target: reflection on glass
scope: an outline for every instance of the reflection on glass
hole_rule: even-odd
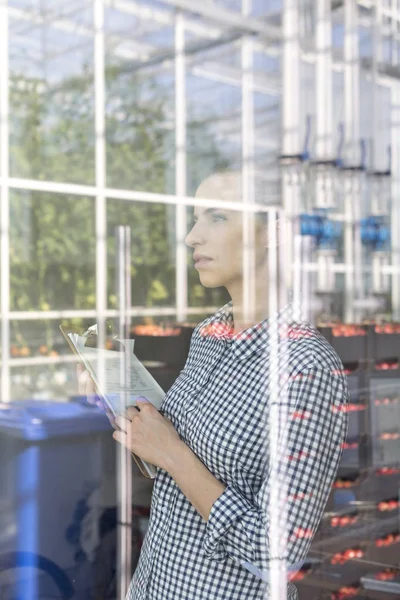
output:
[[[188,193],[193,194],[199,185],[208,175],[227,168],[239,168],[242,159],[241,140],[241,89],[196,76],[190,73],[186,80],[188,99],[187,146],[187,171]]]
[[[96,318],[86,318],[76,317],[71,319],[13,320],[10,324],[10,366],[11,400],[25,400],[30,398],[45,400],[67,400],[78,393],[76,370],[77,359],[66,343],[59,329],[59,323],[66,327],[75,327],[83,331],[94,322]]]
[[[91,3],[87,2],[73,11],[66,11],[66,3],[29,3],[37,19],[28,19],[26,11],[22,10],[28,3],[19,2],[18,7],[10,11],[9,46],[10,84],[10,161],[11,176],[92,184],[94,180],[94,104],[93,81],[93,36],[90,28]],[[42,14],[47,14],[48,18],[42,19]]]
[[[174,36],[172,27],[162,27],[156,22],[143,21],[128,10],[122,12],[109,7],[106,11],[106,28],[105,32],[106,54],[106,123],[107,183],[108,187],[142,190],[161,193],[173,192],[175,187],[170,185],[174,179],[173,162],[175,151],[174,120],[174,72],[162,64],[163,60],[168,57],[174,46]],[[133,27],[136,34],[132,38]]]
[[[171,120],[173,116],[173,109],[169,92],[173,86],[173,80],[170,74],[163,74],[162,79],[155,76],[151,79],[127,72],[120,66],[112,65],[106,69],[107,95],[106,122],[107,154],[107,186],[116,188],[137,189],[152,192],[164,193],[170,191],[171,171],[171,159],[175,150],[174,134],[171,130]]]
[[[254,93],[253,97],[254,107],[254,158],[256,194],[256,203],[280,206],[281,198],[280,170],[275,157],[279,155],[281,143],[281,111],[280,100],[277,96],[258,93]]]
[[[132,306],[154,307],[159,306],[171,306],[175,301],[176,294],[175,287],[175,207],[156,203],[130,202],[108,199],[107,204],[107,254],[108,276],[108,304],[110,308],[116,308],[117,304],[116,291],[116,261],[115,226],[126,225],[131,227],[131,267],[132,287],[131,294]]]
[[[72,196],[57,195],[40,192],[11,192],[10,201],[10,309],[26,311],[34,310],[79,309],[93,308],[95,304],[95,229],[94,200]]]

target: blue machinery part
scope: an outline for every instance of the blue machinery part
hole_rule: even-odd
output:
[[[302,236],[311,236],[314,238],[319,249],[334,249],[342,233],[342,224],[333,220],[329,219],[326,210],[321,210],[317,213],[311,214],[300,214],[300,232]]]
[[[345,140],[345,127],[343,121],[338,126],[339,134],[339,138],[336,158],[332,158],[319,160],[312,160],[311,164],[315,166],[328,167],[333,167],[345,171],[356,171],[363,172],[367,170],[367,151],[365,138],[360,140],[360,163],[352,165],[345,163],[342,156]],[[309,147],[312,123],[312,117],[309,113],[306,117],[306,122],[304,144],[303,150],[298,154],[289,155],[284,154],[280,155],[279,159],[281,164],[285,164],[302,163],[310,161],[311,157]],[[391,153],[390,146],[388,150],[389,160],[389,165],[388,170],[379,172],[372,173],[377,176],[390,175]]]
[[[311,125],[312,119],[311,115],[307,115],[306,120],[306,128],[304,146],[303,150],[298,154],[283,154],[279,156],[280,164],[293,164],[307,162],[310,158],[309,147],[308,149],[311,132]]]
[[[390,230],[388,224],[388,218],[384,216],[371,215],[366,218],[361,220],[361,242],[372,251],[385,251],[389,249],[390,241]]]

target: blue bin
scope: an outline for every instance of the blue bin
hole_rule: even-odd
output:
[[[46,600],[52,598],[68,598],[87,600],[92,597],[90,590],[92,582],[91,564],[98,542],[98,522],[104,507],[101,494],[104,473],[103,458],[113,452],[112,429],[106,416],[97,407],[85,406],[76,402],[66,403],[31,401],[0,404],[0,589],[1,585],[1,570],[7,569],[13,576],[7,576],[6,600]]]

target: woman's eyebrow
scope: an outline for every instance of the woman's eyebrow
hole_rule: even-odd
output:
[[[210,214],[214,212],[220,211],[224,211],[227,209],[221,208],[207,208],[209,209],[205,209],[201,214]],[[193,218],[198,218],[199,215],[198,215],[195,213],[194,212]]]

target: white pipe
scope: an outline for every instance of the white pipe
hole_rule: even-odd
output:
[[[186,97],[186,70],[185,47],[185,23],[183,14],[180,10],[176,15],[175,30],[175,105],[176,159],[175,176],[176,192],[178,196],[185,196],[187,192],[186,135],[187,116]],[[176,263],[176,309],[178,322],[186,321],[188,298],[187,251],[185,240],[187,229],[187,208],[183,205],[177,205],[175,211],[176,245],[175,259]]]
[[[285,0],[283,15],[283,54],[282,58],[283,80],[282,109],[282,127],[283,131],[282,154],[288,156],[301,153],[300,125],[300,49],[299,31],[300,13],[298,0]],[[286,223],[286,266],[284,276],[286,288],[290,289],[294,285],[291,267],[295,258],[295,250],[293,242],[295,231],[295,217],[301,212],[300,199],[300,166],[297,171],[290,167],[282,167],[282,203],[287,218]]]
[[[75,310],[67,311],[61,310],[59,311],[13,311],[9,312],[9,316],[10,320],[55,320],[79,318],[96,318],[96,310],[91,310],[83,311]],[[176,315],[176,307],[151,307],[135,306],[126,311],[132,317],[163,316],[169,316]],[[192,307],[187,309],[187,313],[191,315],[200,315],[206,312],[213,313],[219,308],[215,306],[207,306],[203,307]],[[118,311],[115,309],[107,309],[104,316],[108,318],[113,318],[118,316]]]
[[[1,347],[2,351],[0,401],[5,402],[10,402],[10,379],[9,366],[10,326],[9,316],[10,304],[10,256],[9,233],[9,215],[10,211],[9,198],[9,105],[8,88],[9,84],[8,39],[8,0],[0,0],[0,175],[1,179],[0,186],[0,212],[0,221],[1,225],[0,240],[1,267],[0,272],[1,296],[0,300],[1,310]]]
[[[193,207],[197,206],[206,208],[213,207],[242,212],[244,209],[242,202],[222,201],[218,198],[212,199],[195,198],[184,195],[177,195],[135,191],[123,189],[105,188],[103,191],[106,198],[115,199],[128,202],[138,202],[189,206]],[[93,197],[99,193],[98,189],[94,186],[71,184],[14,178],[9,178],[9,187],[15,189],[20,189],[32,191],[40,191],[44,192]],[[267,213],[274,209],[261,204],[254,203],[253,205],[248,205],[245,210],[252,212],[263,212]],[[0,185],[4,184],[4,179],[0,176]]]
[[[345,160],[354,165],[360,162],[361,157],[358,151],[360,140],[360,74],[359,53],[358,8],[355,0],[345,0],[345,30],[344,49],[345,69],[344,73],[345,119],[345,147],[351,150],[345,154]],[[346,215],[344,226],[344,259],[346,264],[351,265],[354,261],[354,275],[349,269],[345,275],[344,312],[344,323],[351,323],[355,318],[353,306],[354,297],[361,297],[362,291],[362,265],[361,240],[358,235],[354,235],[354,224],[360,221],[360,205],[362,201],[362,186],[360,180],[363,175],[359,175],[346,175],[344,183],[344,208]]]
[[[117,570],[117,593],[119,600],[125,600],[131,579],[132,533],[132,456],[122,443],[117,445],[118,516],[119,524],[117,529],[118,537]],[[129,339],[130,331],[130,320],[127,310],[131,303],[131,285],[130,280],[131,250],[130,246],[131,228],[126,226],[117,226],[116,244],[117,248],[118,270],[117,292],[119,317],[119,339]],[[124,352],[120,362],[120,377],[122,392],[119,399],[120,403],[120,414],[124,414],[125,408],[129,404],[130,394],[128,390],[131,380],[131,371],[130,352]]]
[[[284,358],[285,351],[284,347],[285,339],[279,333],[277,318],[279,307],[279,262],[277,253],[282,251],[278,246],[278,242],[276,222],[277,218],[271,215],[268,225],[268,239],[270,245],[268,251],[268,267],[269,293],[270,337],[266,359],[269,374],[268,383],[269,400],[268,404],[268,429],[269,435],[268,446],[270,470],[270,476],[268,516],[268,525],[267,538],[271,557],[269,563],[269,578],[270,584],[269,595],[272,600],[285,600],[287,596],[287,564],[282,558],[286,556],[287,546],[287,525],[286,502],[288,492],[286,475],[282,471],[282,461],[287,455],[287,429],[288,411],[286,393]]]
[[[107,286],[106,205],[105,189],[106,183],[106,159],[105,136],[105,66],[104,23],[104,8],[102,0],[95,0],[93,7],[94,27],[95,31],[94,40],[94,70],[95,104],[95,166],[96,196],[95,200],[96,216],[96,318],[98,326],[99,347],[104,347],[105,337],[105,311],[107,307]],[[99,385],[104,389],[105,366],[100,355],[99,372]]]
[[[252,40],[244,37],[241,46],[242,88],[242,188],[242,198],[244,207],[255,203],[255,192],[254,137],[254,107],[252,87],[253,72],[253,53]],[[255,272],[255,248],[254,225],[254,216],[245,210],[243,214],[243,255],[242,259],[243,265],[243,317],[246,322],[254,322],[256,297]],[[245,19],[251,13],[251,0],[242,0],[242,14]]]
[[[400,126],[400,85],[397,81],[392,88],[392,123],[391,127],[392,163],[392,172],[396,175],[392,178],[391,193],[392,196],[390,222],[391,230],[391,264],[393,268],[393,272],[391,280],[391,295],[393,319],[400,322],[400,242],[398,233],[400,230],[400,204],[398,199],[400,198],[400,182],[399,178],[400,168],[400,147],[399,140]]]

